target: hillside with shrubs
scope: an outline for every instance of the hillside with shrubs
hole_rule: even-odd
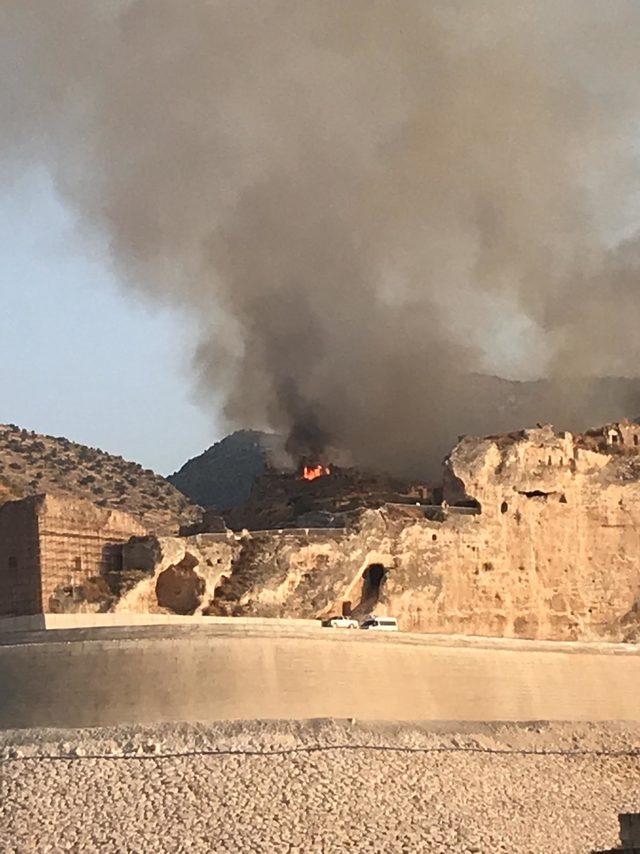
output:
[[[66,438],[46,436],[12,425],[0,425],[0,503],[40,493],[65,494],[88,499],[99,506],[126,511],[140,520],[151,532],[159,534],[177,533],[181,524],[193,523],[200,515],[198,508],[164,478],[139,464],[107,453],[101,450],[73,442]]]

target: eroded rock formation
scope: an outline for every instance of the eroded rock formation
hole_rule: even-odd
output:
[[[266,616],[321,617],[342,611],[360,614],[374,610],[395,615],[405,630],[558,639],[637,639],[640,583],[640,459],[637,448],[640,426],[628,423],[620,429],[615,425],[586,437],[555,433],[550,426],[483,439],[463,438],[445,461],[443,506],[391,506],[363,511],[356,523],[343,530],[211,534],[179,538],[135,538],[125,549],[125,570],[147,569],[149,577],[122,600],[117,608],[161,608],[155,592],[163,572],[188,558],[190,570],[203,580],[195,611],[199,613]]]
[[[201,603],[206,587],[205,579],[194,570],[199,560],[187,552],[179,563],[170,565],[159,574],[155,587],[156,598],[160,606],[178,614],[193,614]]]

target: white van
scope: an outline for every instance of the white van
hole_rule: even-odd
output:
[[[359,626],[357,620],[342,616],[330,618],[322,622],[322,625],[326,627],[344,629],[357,629]]]
[[[375,615],[371,615],[364,620],[361,624],[361,629],[373,631],[398,631],[399,629],[396,618],[390,617],[379,617]]]

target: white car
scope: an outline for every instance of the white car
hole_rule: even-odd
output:
[[[361,629],[372,631],[398,631],[399,629],[397,619],[392,617],[388,617],[372,615],[364,620],[361,625]]]
[[[324,621],[323,624],[326,627],[348,629],[359,629],[359,624],[357,620],[342,616],[338,616]]]

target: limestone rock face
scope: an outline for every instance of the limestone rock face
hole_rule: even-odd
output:
[[[323,617],[343,611],[360,616],[368,610],[395,615],[404,630],[529,638],[634,640],[639,636],[640,592],[640,460],[634,435],[640,433],[639,425],[627,425],[626,441],[599,444],[545,427],[495,437],[462,439],[445,462],[443,507],[365,510],[354,524],[343,530],[287,530],[280,532],[208,534],[184,538],[137,538],[125,548],[125,569],[152,571],[144,607],[161,608],[154,591],[160,573],[189,553],[197,559],[191,570],[205,581],[196,612],[253,616]]]
[[[212,599],[225,574],[230,574],[233,557],[240,547],[231,534],[200,534],[186,537],[160,537],[150,536],[132,537],[123,547],[123,572],[129,574],[137,573],[144,574],[144,578],[121,598],[114,608],[115,612],[201,614]]]

